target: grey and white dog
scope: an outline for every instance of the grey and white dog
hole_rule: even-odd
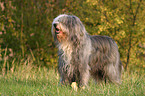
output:
[[[92,77],[97,81],[103,80],[105,81],[106,79],[109,80],[114,83],[121,84],[121,76],[122,64],[120,60],[120,55],[118,49],[118,47],[114,40],[109,37],[105,36],[92,36],[88,34],[84,26],[78,17],[77,17],[73,15],[62,14],[55,18],[52,24],[52,34],[54,38],[54,40],[59,50],[58,53],[59,58],[58,63],[58,69],[61,78],[60,81],[63,84],[75,82],[79,85],[79,87],[83,86],[87,86],[88,80]]]

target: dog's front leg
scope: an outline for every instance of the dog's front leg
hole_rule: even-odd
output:
[[[67,78],[66,74],[62,73],[60,75],[60,84],[64,85],[69,84],[68,77]]]
[[[80,71],[80,78],[79,87],[83,89],[86,87],[87,87],[88,81],[90,77],[90,74],[88,69],[87,67],[84,71],[84,69]]]

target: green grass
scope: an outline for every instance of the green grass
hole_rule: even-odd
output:
[[[12,69],[6,72],[8,73],[2,73],[0,76],[0,95],[5,96],[49,96],[97,96],[107,96],[105,95],[112,96],[141,96],[145,95],[145,75],[137,72],[124,72],[122,76],[122,84],[118,86],[119,85],[109,84],[111,83],[105,84],[103,83],[97,84],[92,80],[90,80],[89,84],[89,88],[84,90],[80,89],[76,92],[69,86],[63,86],[59,84],[59,76],[55,70],[53,69],[49,69],[49,70],[45,67],[37,67],[30,64],[26,65],[27,64],[22,64],[24,65],[18,66],[14,69],[16,70]]]

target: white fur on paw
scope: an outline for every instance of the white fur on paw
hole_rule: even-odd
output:
[[[76,92],[78,89],[78,87],[76,82],[72,82],[71,86]]]

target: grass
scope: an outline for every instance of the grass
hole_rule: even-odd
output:
[[[103,83],[97,84],[92,80],[90,80],[89,84],[89,88],[87,89],[81,90],[83,89],[79,89],[78,92],[74,91],[70,86],[63,86],[59,84],[59,76],[57,72],[53,69],[49,69],[45,67],[37,67],[32,64],[32,62],[25,62],[18,66],[17,65],[14,69],[13,67],[8,71],[4,73],[4,71],[2,71],[2,73],[0,76],[0,95],[5,96],[97,96],[95,95],[102,96],[107,96],[105,95],[112,96],[145,96],[145,77],[144,73],[134,72],[124,72],[122,76],[122,84],[118,86],[119,85],[109,84],[111,83],[105,84]]]

